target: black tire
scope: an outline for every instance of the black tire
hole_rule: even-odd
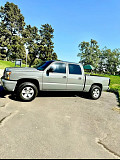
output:
[[[93,85],[90,90],[90,97],[95,100],[97,100],[101,95],[101,91],[102,91],[100,87],[96,85]]]
[[[36,97],[38,93],[38,89],[37,88],[33,83],[29,82],[25,82],[21,84],[20,84],[17,89],[17,98],[23,101],[27,101],[25,102],[32,101],[34,98],[35,100],[35,96]]]

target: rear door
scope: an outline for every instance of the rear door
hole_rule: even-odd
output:
[[[82,67],[78,64],[74,64],[70,63],[72,64],[68,64],[68,74],[67,78],[68,76],[67,83],[67,90],[76,91],[82,91],[84,86],[84,73],[82,72],[83,68],[80,68]]]
[[[67,74],[66,63],[62,62],[53,62],[43,73],[43,90],[66,90],[67,86]],[[53,72],[49,72],[49,75],[47,72],[51,67],[52,71]]]

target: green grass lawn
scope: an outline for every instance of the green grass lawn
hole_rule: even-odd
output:
[[[15,66],[15,62],[7,61],[0,60],[0,69],[5,69],[7,67],[15,67]],[[22,67],[25,67],[27,65],[23,64],[22,63]],[[20,67],[18,66],[16,66],[16,67]]]

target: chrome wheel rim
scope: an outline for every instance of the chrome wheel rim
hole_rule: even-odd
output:
[[[29,99],[33,97],[34,93],[34,89],[31,87],[25,87],[22,91],[21,93],[23,98],[25,99]]]
[[[93,90],[93,96],[96,98],[98,98],[100,94],[99,88],[98,90],[97,88]]]

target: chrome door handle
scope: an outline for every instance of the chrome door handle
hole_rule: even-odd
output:
[[[83,78],[80,77],[77,79],[81,80]]]
[[[63,76],[63,78],[66,78],[66,76]]]

